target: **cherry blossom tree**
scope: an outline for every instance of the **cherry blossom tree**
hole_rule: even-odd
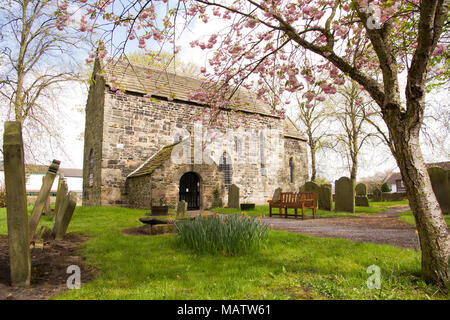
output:
[[[179,49],[177,43],[180,33],[187,28],[192,20],[196,19],[206,24],[213,19],[219,19],[227,26],[220,32],[215,32],[206,38],[193,41],[190,45],[214,52],[202,72],[205,79],[204,88],[192,93],[192,100],[208,104],[214,109],[229,108],[234,100],[230,99],[240,87],[251,90],[261,99],[267,102],[276,94],[278,106],[285,102],[284,94],[304,90],[304,81],[312,81],[304,60],[305,53],[314,53],[314,73],[320,72],[327,80],[320,83],[324,95],[337,93],[336,85],[345,77],[357,82],[377,104],[392,140],[392,151],[401,172],[418,230],[422,254],[422,276],[428,281],[446,285],[449,279],[448,266],[450,243],[446,224],[430,183],[419,144],[419,135],[424,116],[427,86],[436,86],[448,80],[448,58],[449,0],[300,0],[295,2],[284,0],[237,0],[233,1],[217,0],[136,0],[132,1],[106,0],[78,0],[87,12],[79,29],[86,31],[105,30],[100,36],[107,44],[88,58],[105,57],[108,46],[111,55],[115,40],[106,41],[106,35],[112,35],[117,28],[125,28],[127,36],[115,49],[118,53],[130,41],[137,41],[139,47],[145,50],[148,45],[172,46],[175,54]],[[69,16],[62,1],[58,16],[58,28],[63,28]],[[271,79],[276,79],[283,85],[274,92]],[[400,86],[402,77],[406,83],[405,89]],[[108,23],[113,27],[105,28]]]

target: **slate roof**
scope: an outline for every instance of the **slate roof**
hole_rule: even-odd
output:
[[[127,178],[137,177],[153,173],[153,171],[170,159],[172,151],[175,146],[181,142],[177,142],[170,145],[165,146],[159,151],[151,157],[145,161],[142,165],[128,175]]]
[[[189,98],[189,91],[195,90],[201,87],[202,80],[197,78],[178,73],[176,74],[165,70],[161,70],[133,63],[132,64],[115,59],[109,58],[103,65],[104,72],[106,73],[105,82],[110,88],[115,85],[124,90],[131,92],[142,94],[146,94],[151,93],[153,96],[193,103]],[[279,117],[272,114],[271,107],[261,101],[256,99],[250,92],[241,89],[236,94],[235,100],[240,104],[237,109],[240,111],[278,118]],[[284,124],[285,135],[297,139],[306,140],[304,135],[290,119],[286,117]],[[118,79],[115,82],[110,80],[114,78]],[[151,74],[151,78],[147,78],[147,74]]]

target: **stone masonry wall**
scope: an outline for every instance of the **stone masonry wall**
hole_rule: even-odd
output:
[[[83,206],[97,206],[101,204],[101,195],[102,179],[101,181],[102,173],[101,171],[102,165],[101,161],[102,157],[102,150],[104,109],[105,83],[102,77],[96,76],[94,77],[95,85],[90,87],[86,108],[86,118],[84,142],[83,178]],[[93,184],[89,186],[89,158],[91,150],[93,150],[94,157],[93,176]]]
[[[101,205],[135,205],[136,200],[127,199],[131,185],[125,186],[126,177],[140,165],[164,146],[174,142],[183,131],[193,132],[193,119],[205,113],[205,107],[191,104],[164,100],[152,101],[141,96],[132,94],[120,95],[115,94],[105,87],[105,96],[101,175]],[[277,187],[281,186],[287,189],[296,190],[307,180],[307,162],[305,142],[294,139],[283,139],[282,119],[271,117],[248,115],[249,128],[272,128],[272,134],[278,137],[278,151],[274,153],[271,145],[264,146],[264,158],[268,159],[271,154],[275,154],[275,163],[265,163],[265,172],[261,172],[261,160],[257,136],[248,129],[246,138],[236,132],[237,138],[241,137],[239,148],[235,147],[235,141],[231,140],[227,147],[223,138],[209,141],[207,149],[212,151],[211,157],[217,159],[225,152],[230,156],[233,170],[232,182],[241,188],[241,202],[246,201],[264,205]],[[179,177],[189,169],[187,165],[176,167],[171,166],[156,170],[151,183],[154,188],[153,200],[157,198],[161,190],[168,194],[171,201],[178,197]],[[208,172],[211,168],[199,167],[197,171],[203,182],[202,206],[208,207],[215,187],[219,187],[226,204],[227,190],[223,183],[223,178],[215,171],[211,176]],[[235,128],[242,122],[235,113],[225,112],[223,121],[230,128]],[[289,183],[289,157],[294,159],[294,183]],[[258,148],[248,149],[251,139]],[[241,160],[247,157],[254,159],[252,164]],[[185,170],[181,174],[173,175],[173,170]],[[233,139],[228,133],[225,137]],[[203,125],[203,131],[208,128]]]

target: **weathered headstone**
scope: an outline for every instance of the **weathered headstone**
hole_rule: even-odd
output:
[[[272,197],[272,200],[275,201],[279,201],[281,197],[282,189],[283,188],[278,187],[280,188],[275,189],[274,193]]]
[[[62,199],[64,198],[68,191],[68,188],[67,183],[62,174],[60,174],[60,179],[59,177],[57,192],[55,202],[54,216],[56,220],[56,218],[59,212],[61,207]]]
[[[448,179],[448,173],[443,169],[439,167],[432,167],[428,168],[428,172],[432,185],[433,191],[442,210],[443,214],[450,214],[450,187]]]
[[[377,187],[377,188],[374,189],[372,193],[372,200],[376,202],[378,202],[382,201],[382,193],[381,189]]]
[[[5,121],[3,141],[3,152],[5,183],[6,191],[7,213],[8,238],[10,265],[10,277],[12,286],[30,286],[31,270],[30,256],[27,207],[25,181],[25,171],[21,122]]]
[[[369,205],[369,200],[367,194],[367,185],[363,183],[358,183],[360,184],[357,184],[355,189],[356,195],[355,202],[356,206],[361,206],[368,207]]]
[[[318,199],[319,195],[320,187],[319,185],[312,181],[307,181],[309,182],[306,182],[303,188],[303,191],[308,192],[315,192],[316,206],[318,206]]]
[[[331,211],[332,207],[332,188],[331,184],[324,184],[320,186],[319,193],[319,209],[324,210]]]
[[[77,202],[77,196],[75,192],[70,192],[63,198],[60,210],[56,218],[53,230],[53,235],[56,240],[62,240],[66,232],[70,222]]]
[[[43,207],[42,215],[46,215],[49,216],[53,213],[51,213],[50,200],[50,194],[49,194],[45,202],[44,209]],[[42,181],[42,185],[44,184],[45,176],[43,176]]]
[[[354,182],[350,178],[346,177],[341,177],[340,179],[335,181],[335,212],[348,212],[355,213],[355,189]]]
[[[59,167],[60,161],[54,159],[51,165],[50,165],[46,175],[44,178],[38,197],[36,200],[30,219],[29,224],[29,238],[32,239],[37,227],[45,205],[55,178]]]
[[[176,218],[184,218],[186,216],[187,210],[187,202],[185,200],[181,200],[180,202],[179,200],[177,207]]]
[[[238,187],[234,184],[233,184],[229,187],[228,200],[228,207],[231,208],[235,208],[239,209],[240,208],[240,204],[239,200],[240,196],[240,192],[239,187]]]

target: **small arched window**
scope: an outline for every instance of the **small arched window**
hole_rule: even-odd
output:
[[[294,181],[294,171],[293,160],[291,157],[289,160],[289,171],[290,183],[293,183]]]
[[[88,184],[89,186],[93,186],[94,176],[94,153],[93,149],[90,150],[89,159],[89,174],[88,176],[89,180]]]
[[[264,135],[262,131],[260,134],[260,155],[261,171],[261,175],[264,176],[266,175],[265,165],[264,150]]]
[[[226,185],[230,185],[232,182],[232,170],[231,161],[226,152],[224,152],[220,160],[219,168],[224,172],[224,184]]]
[[[234,138],[235,142],[235,151],[237,155],[240,155],[242,150],[241,141],[238,137],[235,136]]]

